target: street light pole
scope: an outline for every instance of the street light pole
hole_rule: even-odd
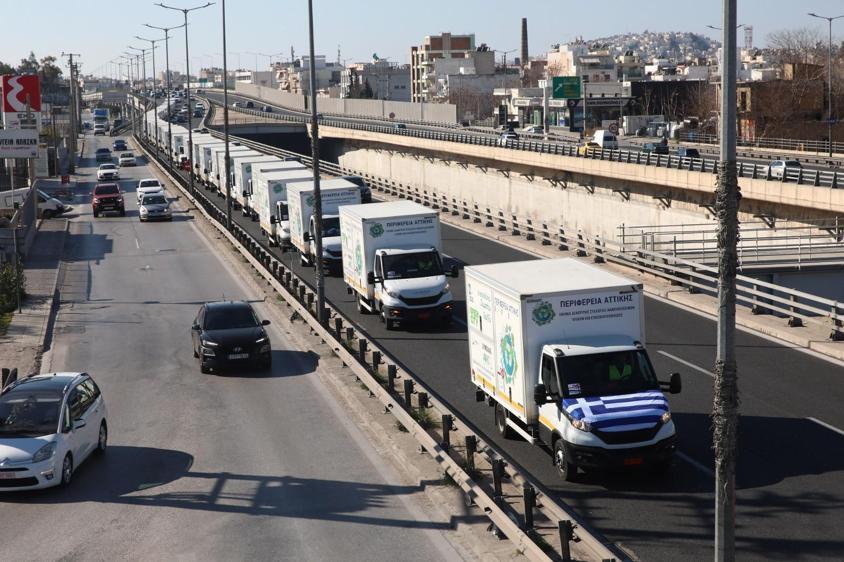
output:
[[[832,113],[832,22],[837,19],[844,17],[844,15],[841,15],[833,17],[821,16],[814,13],[810,13],[807,15],[820,19],[828,20],[829,33],[828,60],[828,133],[829,155],[830,159],[833,155],[832,140],[832,126],[833,122]]]
[[[309,72],[311,111],[311,137],[314,195],[314,205],[315,235],[314,239],[315,253],[315,272],[317,292],[317,319],[320,324],[325,324],[325,294],[324,277],[322,263],[322,211],[320,181],[319,137],[316,100],[317,102],[314,54],[313,11],[312,0],[308,0],[309,52]]]
[[[135,36],[137,39],[151,43],[152,59],[152,97],[154,116],[154,125],[155,129],[154,134],[156,140],[155,145],[156,155],[159,151],[158,140],[158,111],[156,83],[155,49],[156,49],[155,43],[161,40],[159,39],[147,39],[139,36]]]
[[[226,226],[230,232],[232,228],[232,202],[230,194],[231,188],[230,160],[229,147],[229,128],[228,105],[228,93],[226,43],[226,25],[225,0],[221,0],[222,8],[222,12],[223,32],[222,36],[223,40],[223,81],[224,97],[223,101],[224,133],[226,169],[226,187],[227,191],[226,204]],[[241,186],[242,190],[247,186]]]
[[[172,171],[172,125],[171,121],[172,117],[171,103],[172,91],[171,76],[169,66],[169,31],[180,28],[187,24],[183,24],[167,28],[163,27],[153,26],[149,24],[144,24],[150,28],[164,31],[166,70],[166,77],[167,89],[166,93],[168,113],[168,159],[167,157],[168,167]]]
[[[188,13],[197,10],[209,7],[214,3],[208,1],[206,4],[190,8],[176,8],[160,3],[156,4],[163,8],[179,11],[183,12],[184,18],[185,42],[185,53],[186,75],[185,87],[186,89],[186,100],[188,111],[188,153],[191,160],[193,155],[192,136],[192,115],[193,109],[191,105],[190,90],[189,42],[188,41]],[[194,182],[192,170],[189,170],[189,191],[193,196],[194,192]]]
[[[149,49],[128,46],[128,48],[141,52],[142,70],[142,78],[143,88],[144,92],[148,91],[147,84],[147,75],[145,66],[146,58],[146,51]],[[143,133],[148,137],[148,129],[147,120],[143,118]],[[144,115],[146,112],[146,102],[144,101],[143,107],[144,109]],[[142,99],[146,101],[146,95],[146,93],[142,94]]]

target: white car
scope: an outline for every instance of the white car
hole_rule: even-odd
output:
[[[787,180],[790,177],[796,177],[802,167],[799,161],[795,160],[786,160],[778,159],[772,161],[768,166],[769,173],[771,178],[782,179],[785,174]]]
[[[107,447],[108,431],[106,405],[101,392],[91,377],[85,373],[63,372],[31,376],[8,385],[0,394],[0,491],[31,490],[69,484],[74,471],[92,452],[104,453]]]
[[[110,163],[106,163],[100,165],[97,171],[97,181],[112,180],[119,180],[119,171],[118,167],[114,164]]]
[[[136,160],[134,154],[131,152],[125,152],[120,154],[118,162],[121,167],[126,166],[136,166]]]
[[[136,190],[138,203],[140,203],[143,197],[150,194],[159,194],[164,195],[164,187],[158,179],[153,178],[141,179]]]

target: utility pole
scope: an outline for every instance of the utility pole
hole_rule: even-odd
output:
[[[138,36],[134,36],[138,39],[151,43],[152,61],[152,102],[154,114],[155,140],[155,146],[156,154],[159,154],[158,133],[158,107],[156,93],[157,93],[156,82],[155,50],[156,48],[155,43],[161,39],[148,39]]]
[[[317,291],[317,318],[319,323],[324,325],[326,321],[325,316],[325,291],[324,276],[322,264],[322,211],[320,181],[319,137],[316,100],[317,102],[314,49],[313,14],[312,0],[308,0],[309,50],[309,74],[311,105],[311,136],[314,194],[315,240],[315,271]]]
[[[73,59],[74,56],[82,56],[79,54],[62,52],[60,56],[69,58],[70,79],[69,96],[69,104],[68,111],[70,119],[69,148],[69,172],[73,173],[75,169],[77,146],[78,128],[77,115],[76,86],[75,67]]]
[[[718,218],[718,296],[717,347],[715,367],[714,398],[712,417],[715,461],[715,562],[733,562],[735,558],[735,483],[739,399],[735,347],[736,282],[739,192],[737,181],[736,150],[736,86],[737,76],[736,53],[737,43],[736,0],[723,0],[721,80],[720,151],[716,198],[716,207]]]
[[[224,97],[223,104],[224,126],[225,157],[226,165],[226,188],[227,192],[226,203],[226,227],[230,232],[232,228],[232,202],[230,194],[231,190],[230,158],[229,149],[229,139],[228,92],[227,69],[226,23],[225,4],[225,0],[221,0],[222,5],[223,39],[223,81]],[[245,185],[240,187],[245,190]]]
[[[147,84],[147,75],[145,67],[145,63],[146,51],[149,49],[141,48],[137,48],[129,45],[128,48],[136,51],[140,51],[142,64],[142,87],[144,92],[142,94],[141,99],[144,100],[143,107],[143,115],[146,111],[146,91],[148,91]],[[148,129],[147,120],[143,118],[143,122],[142,126],[144,135],[148,137]]]
[[[192,139],[192,117],[193,109],[191,105],[190,90],[190,78],[188,28],[188,12],[210,7],[214,3],[208,2],[203,5],[185,9],[168,6],[162,3],[156,4],[163,8],[174,10],[182,12],[184,17],[185,45],[185,53],[186,75],[185,83],[186,95],[186,100],[188,112],[188,152],[191,158],[193,150]],[[194,192],[194,183],[193,174],[189,172],[189,191],[193,196]]]

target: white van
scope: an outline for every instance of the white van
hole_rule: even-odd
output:
[[[619,149],[617,136],[607,130],[599,129],[594,132],[592,141],[604,149],[616,150]]]
[[[71,209],[60,201],[50,196],[41,190],[37,190],[38,194],[38,208],[43,218],[49,218],[58,216]],[[29,186],[12,190],[0,192],[0,208],[9,209],[13,209],[16,203],[22,205],[30,190]]]

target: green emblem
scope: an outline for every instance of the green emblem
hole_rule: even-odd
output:
[[[469,312],[470,314],[470,324],[474,326],[478,326],[480,322],[480,314],[478,310],[474,308],[471,308]]]
[[[556,315],[550,302],[542,301],[537,303],[532,312],[532,318],[535,324],[541,326],[550,323]]]
[[[247,164],[245,166],[245,172],[247,173],[251,173],[251,165]]]
[[[314,198],[313,195],[308,195],[306,198],[306,204],[310,207],[312,207],[314,202]]]
[[[500,346],[501,362],[502,368],[498,373],[504,377],[507,384],[513,384],[515,373],[517,369],[517,360],[515,347],[515,340],[511,328],[507,325],[504,335],[500,341]]]
[[[370,228],[370,233],[373,238],[377,238],[381,236],[384,232],[383,224],[378,223],[374,223]]]
[[[277,194],[282,192],[283,190],[283,186],[280,184],[274,184],[273,187],[273,192]]]
[[[363,267],[363,259],[361,247],[358,243],[355,249],[355,263],[356,271],[358,272],[362,271]]]

